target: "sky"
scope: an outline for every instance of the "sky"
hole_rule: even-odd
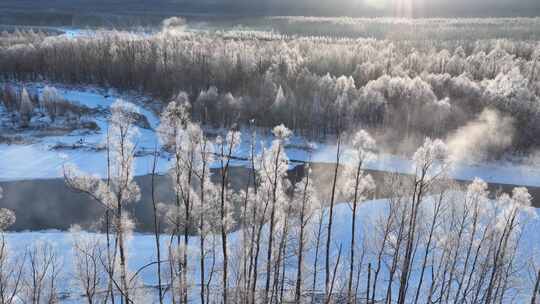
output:
[[[84,12],[88,13],[95,12],[124,15],[129,14],[166,14],[179,15],[183,13],[193,13],[213,15],[228,15],[232,14],[247,15],[305,15],[328,16],[399,16],[407,14],[411,17],[491,17],[540,16],[540,0],[0,0],[0,10],[37,11],[57,11]]]
[[[307,9],[316,8],[327,3],[332,3],[334,10],[348,14],[373,15],[396,16],[400,17],[404,14],[408,14],[412,17],[436,17],[440,16],[449,17],[490,17],[539,16],[540,14],[540,0],[300,0],[305,2]]]

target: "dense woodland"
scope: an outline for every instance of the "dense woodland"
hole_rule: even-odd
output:
[[[512,119],[514,131],[511,151],[524,151],[539,146],[540,116],[540,64],[540,49],[537,42],[517,40],[389,40],[286,36],[271,32],[233,31],[206,33],[183,32],[182,20],[172,20],[165,24],[173,25],[156,34],[137,34],[121,32],[97,32],[94,36],[73,38],[14,33],[27,38],[4,38],[0,52],[0,68],[3,80],[32,81],[46,80],[70,84],[91,84],[141,92],[163,100],[163,106],[180,91],[187,92],[192,102],[192,117],[205,125],[229,126],[233,123],[245,124],[254,118],[256,125],[268,127],[282,123],[298,132],[316,137],[361,127],[372,130],[381,143],[411,140],[418,146],[425,136],[446,138],[462,126],[477,119],[486,108],[496,111],[500,117]]]

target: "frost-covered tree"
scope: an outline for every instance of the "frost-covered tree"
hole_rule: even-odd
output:
[[[174,267],[177,278],[172,277],[173,283],[177,285],[179,293],[178,298],[173,293],[173,299],[186,302],[187,298],[188,270],[189,237],[192,229],[196,229],[199,234],[200,272],[200,298],[201,304],[209,301],[207,286],[208,286],[205,264],[206,256],[209,252],[206,241],[209,234],[216,231],[214,222],[217,218],[214,213],[213,203],[216,199],[216,190],[214,185],[210,180],[210,166],[213,161],[214,145],[206,136],[197,123],[192,122],[189,113],[188,96],[184,93],[180,93],[168,106],[162,114],[160,126],[158,130],[162,142],[173,156],[173,164],[170,173],[173,181],[175,197],[175,203],[167,209],[167,217],[172,229],[172,234],[176,239],[176,263]]]
[[[287,103],[287,99],[283,89],[280,85],[277,91],[275,99],[271,107],[272,112],[273,112],[276,117],[284,117],[284,113],[288,111],[289,109]]]
[[[24,258],[17,258],[15,254],[10,249],[5,234],[6,229],[15,223],[16,217],[13,211],[4,208],[0,208],[0,303],[10,304],[15,303],[20,296],[22,285]],[[0,200],[2,200],[3,192],[2,188],[0,186]]]
[[[328,222],[326,228],[325,258],[325,301],[331,301],[332,297],[332,289],[335,277],[331,277],[331,264],[332,254],[331,250],[332,246],[332,231],[334,220],[334,211],[338,189],[339,169],[342,159],[343,154],[342,147],[342,138],[341,131],[338,131],[336,149],[336,154],[330,196],[329,201]],[[335,269],[339,268],[339,257],[335,265]],[[341,249],[341,244],[339,246]],[[339,253],[341,253],[340,249]]]
[[[59,302],[59,283],[62,266],[62,261],[58,251],[54,244],[48,241],[37,241],[31,245],[27,252],[28,260],[25,264],[25,275],[23,281],[23,293],[22,298],[23,302],[35,304],[55,303]]]
[[[84,232],[77,226],[73,226],[70,230],[72,240],[73,258],[73,272],[74,280],[73,284],[77,291],[81,292],[84,296],[88,304],[98,303],[104,299],[103,295],[100,295],[100,291],[106,289],[107,276],[106,269],[102,266],[103,252],[106,252],[106,246],[102,239],[97,235]]]
[[[371,175],[364,173],[363,168],[365,162],[370,160],[373,156],[373,152],[375,148],[375,140],[364,130],[359,130],[352,136],[350,144],[350,153],[348,153],[349,158],[343,173],[344,183],[341,185],[344,198],[351,203],[352,207],[351,239],[350,243],[349,270],[347,288],[347,297],[349,302],[356,302],[356,295],[353,294],[353,277],[355,273],[355,266],[356,246],[357,212],[358,204],[364,201],[369,193],[374,190],[375,184]]]
[[[201,117],[201,123],[207,123],[211,121],[215,122],[218,120],[220,104],[219,106],[219,97],[218,90],[214,85],[207,90],[204,90],[200,92],[199,96],[198,96],[195,104],[195,108],[199,110]]]
[[[285,152],[285,144],[292,134],[290,130],[283,125],[280,125],[273,128],[272,132],[275,138],[269,148],[265,148],[258,163],[257,173],[260,181],[259,192],[269,204],[268,247],[266,257],[266,279],[264,293],[264,297],[265,301],[269,301],[272,275],[273,259],[276,223],[276,212],[281,205],[287,203],[288,199],[285,193],[288,187],[286,179],[285,179],[288,167],[288,158]]]
[[[161,215],[158,208],[161,205],[157,202],[156,193],[156,181],[158,161],[159,153],[156,146],[153,157],[151,176],[151,196],[153,216],[153,223],[156,254],[156,270],[158,295],[159,303],[162,304],[164,303],[164,296],[163,275],[163,269],[161,244],[160,240],[162,231],[161,220]]]
[[[221,236],[222,253],[223,263],[222,285],[223,291],[223,303],[229,303],[229,282],[230,278],[229,269],[229,261],[228,234],[235,225],[235,220],[233,215],[234,211],[234,202],[236,199],[235,195],[230,188],[229,181],[230,176],[229,172],[231,161],[234,154],[239,146],[241,138],[241,133],[237,131],[229,131],[225,138],[219,137],[216,140],[216,148],[221,170],[220,169],[219,193],[217,202],[219,213],[220,222],[219,229]]]
[[[29,94],[25,87],[21,92],[20,101],[19,112],[21,121],[21,125],[24,127],[28,126],[32,117],[34,108],[34,106],[31,99]]]
[[[134,227],[133,223],[125,206],[140,200],[140,190],[134,179],[134,170],[135,146],[133,142],[138,132],[135,123],[138,110],[133,104],[118,99],[111,107],[110,125],[107,138],[108,150],[110,154],[110,164],[108,170],[109,174],[108,179],[104,181],[98,177],[82,173],[72,166],[66,167],[64,173],[66,183],[72,188],[84,192],[100,203],[103,208],[112,214],[112,225],[115,236],[114,249],[107,270],[110,280],[116,288],[124,302],[128,303],[134,300],[130,295],[130,291],[132,279],[128,277],[128,269],[127,240]]]
[[[306,263],[305,258],[306,250],[309,240],[308,234],[309,228],[308,226],[312,224],[312,220],[317,209],[320,205],[316,190],[313,184],[311,168],[307,166],[305,177],[295,185],[294,190],[291,212],[297,217],[298,242],[298,246],[296,250],[297,260],[296,269],[295,292],[294,296],[295,302],[299,303],[305,287],[305,279],[307,276],[305,275]]]
[[[210,166],[214,160],[213,154],[214,150],[213,143],[203,134],[201,134],[201,139],[198,143],[199,147],[197,150],[200,155],[198,157],[199,160],[194,169],[199,183],[198,200],[197,204],[194,208],[195,217],[198,218],[197,225],[200,243],[199,242],[200,260],[200,299],[202,304],[211,302],[207,295],[211,279],[211,275],[207,276],[206,262],[207,256],[215,248],[208,248],[207,240],[211,234],[217,230],[215,222],[218,217],[217,213],[211,202],[217,201],[217,189],[210,179],[211,175]],[[210,269],[209,274],[213,271]]]
[[[7,111],[10,113],[16,112],[18,109],[19,102],[16,90],[11,86],[7,84],[3,86],[2,91],[0,95],[0,100]]]
[[[526,188],[518,187],[513,189],[511,196],[504,194],[497,199],[497,203],[501,205],[501,210],[497,217],[494,228],[495,230],[495,242],[493,247],[491,248],[492,252],[493,263],[488,271],[488,283],[486,291],[483,297],[487,303],[504,299],[505,286],[508,273],[512,271],[512,259],[517,249],[515,243],[518,237],[516,230],[520,227],[522,219],[520,219],[520,212],[528,209],[531,205],[531,196]]]
[[[415,153],[413,157],[415,169],[414,181],[411,187],[411,200],[408,215],[408,220],[404,223],[406,235],[404,239],[405,243],[400,276],[399,283],[398,303],[405,303],[407,294],[411,270],[414,263],[414,247],[419,229],[419,225],[418,221],[422,204],[424,203],[424,198],[429,189],[438,179],[443,178],[448,168],[448,150],[446,145],[440,140],[433,140],[427,137],[425,142]]]
[[[45,111],[49,116],[54,123],[56,118],[59,114],[60,108],[59,102],[63,100],[62,96],[60,94],[56,88],[52,87],[46,86],[43,90],[41,97],[41,101],[42,105],[41,105]]]
[[[8,209],[4,208],[3,208],[1,209],[0,210],[0,232],[2,232],[2,237],[5,230],[15,223],[16,218],[14,212]],[[3,190],[0,186],[0,201],[3,197]]]
[[[177,288],[173,294],[174,299],[186,303],[188,295],[188,274],[188,254],[190,230],[195,222],[192,214],[197,194],[193,184],[195,180],[195,168],[200,162],[201,153],[197,150],[204,135],[198,125],[191,122],[189,100],[187,94],[182,92],[171,101],[161,116],[161,123],[158,129],[160,139],[165,148],[169,150],[173,158],[172,168],[170,172],[173,183],[173,188],[175,196],[175,201],[173,205],[168,206],[167,219],[171,227],[171,233],[176,240],[176,248],[170,248],[169,252],[174,252],[176,258],[170,260],[176,263],[172,266],[175,271],[171,273],[171,284]]]

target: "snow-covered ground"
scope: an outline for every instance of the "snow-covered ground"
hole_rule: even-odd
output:
[[[60,291],[64,294],[76,295],[64,300],[69,303],[75,303],[80,299],[77,294],[72,276],[73,266],[72,236],[69,232],[55,231],[35,231],[33,232],[21,232],[7,233],[6,238],[12,251],[22,254],[35,243],[41,241],[51,242],[60,258],[62,269],[60,284]],[[536,214],[538,212],[533,209],[532,213],[524,212],[522,216],[527,216],[528,220],[523,221],[521,240],[518,256],[523,263],[534,262],[531,258],[537,259],[538,245],[540,241],[540,235],[536,232],[540,227],[540,220]],[[133,273],[143,266],[155,261],[155,240],[153,235],[136,233],[129,239],[129,268]],[[373,236],[373,228],[379,219],[387,210],[386,200],[365,201],[357,211],[359,225],[357,233],[357,244],[369,244],[361,242],[366,237],[371,240]],[[347,204],[337,204],[334,210],[335,221],[333,232],[334,245],[331,253],[334,258],[338,255],[338,247],[342,245],[342,252],[346,257],[349,251],[350,231],[352,218],[351,207]],[[198,265],[198,238],[192,237],[189,242],[195,247],[190,252],[193,257],[189,272],[190,280],[197,283],[200,272]],[[157,281],[156,267],[149,267],[142,271],[139,277],[146,286],[155,286]],[[234,252],[241,248],[241,231],[229,234],[230,251]],[[533,281],[529,280],[527,269],[522,269],[523,273],[521,282],[523,290],[527,291]],[[163,252],[167,252],[167,246],[170,236],[162,235],[160,245]],[[316,216],[307,227],[310,236],[316,231]],[[305,265],[312,265],[314,258],[312,251],[306,255]],[[197,303],[196,286],[193,286],[190,302]],[[523,300],[529,297],[528,293],[517,291],[517,298]],[[218,274],[214,279],[215,289],[219,290],[220,279]],[[295,263],[291,263],[288,269],[293,277],[295,273]],[[324,275],[320,275],[318,285],[321,289],[324,284]],[[305,274],[308,281],[312,270],[310,266]],[[325,209],[323,225],[327,222],[328,210]],[[90,236],[104,238],[104,236],[89,233]],[[368,249],[365,264],[370,258],[370,254]],[[321,268],[324,261],[319,260]],[[231,277],[231,284],[235,279]],[[210,242],[210,236],[206,242]],[[220,258],[218,253],[218,265]]]
[[[107,119],[105,114],[94,118],[101,131],[83,135],[78,130],[62,136],[49,136],[35,139],[31,144],[9,145],[0,143],[0,181],[53,178],[61,177],[63,165],[72,162],[85,172],[105,176],[106,152],[81,149],[72,149],[52,150],[51,148],[59,143],[70,145],[82,142],[90,146],[98,146],[104,144],[107,127]],[[88,88],[67,88],[57,87],[60,93],[68,100],[93,108],[107,109],[118,97],[138,104],[141,114],[145,116],[150,125],[151,129],[141,129],[137,142],[137,149],[143,155],[136,158],[136,175],[148,174],[151,170],[152,157],[143,153],[152,151],[159,142],[154,129],[160,124],[158,115],[146,107],[148,99],[134,94],[120,94],[113,90],[104,90]],[[455,164],[451,174],[455,179],[472,180],[477,176],[491,183],[513,184],[527,186],[540,186],[540,169],[523,164],[510,162],[496,162],[477,164]],[[335,163],[335,146],[331,144],[309,142],[301,136],[293,136],[286,151],[291,160],[330,163]],[[366,168],[374,170],[403,173],[413,173],[413,166],[411,160],[398,155],[379,154],[376,158],[366,164]],[[250,131],[246,130],[242,137],[242,143],[236,156],[243,158],[249,157],[251,136]],[[270,145],[272,138],[267,131],[258,131],[256,150],[261,151],[262,147]],[[159,171],[164,172],[168,167],[168,159],[164,157],[159,160]],[[42,92],[44,84],[34,84],[29,87]],[[306,148],[309,144],[315,147],[311,155]],[[246,165],[245,161],[235,160],[234,165]]]
[[[66,146],[76,144],[81,142],[90,147],[96,147],[101,145],[106,141],[107,119],[106,115],[98,115],[94,118],[101,131],[82,134],[76,130],[66,135],[58,136],[49,136],[41,138],[35,138],[31,144],[21,145],[14,145],[0,144],[0,180],[12,180],[53,178],[62,176],[63,165],[69,162],[75,164],[87,172],[105,176],[106,169],[104,165],[106,158],[105,151],[97,152],[93,150],[77,149],[69,149],[53,150],[54,145],[61,144]],[[142,97],[134,96],[122,96],[113,92],[106,92],[95,89],[75,89],[57,88],[66,99],[91,108],[108,109],[117,98],[128,99],[136,104],[142,104]],[[159,118],[151,111],[139,106],[140,114],[145,116],[150,125],[151,129],[145,129],[139,128],[139,135],[137,143],[137,150],[141,152],[153,150],[157,142],[157,138],[153,129],[159,125]],[[136,174],[141,175],[150,172],[150,166],[153,157],[147,156],[137,158],[137,170]],[[41,93],[44,89],[44,85],[35,85],[28,88],[32,90],[36,90]],[[164,166],[160,169],[165,170],[165,162],[160,163]],[[26,132],[24,136],[32,136]]]

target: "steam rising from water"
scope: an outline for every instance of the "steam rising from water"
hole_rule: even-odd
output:
[[[495,156],[503,152],[512,145],[513,136],[515,131],[513,124],[513,119],[509,117],[503,117],[499,112],[489,109],[484,109],[478,118],[466,124],[448,137],[447,142],[453,162],[466,161],[473,161],[471,162],[486,160],[488,155]]]
[[[186,30],[187,23],[185,19],[181,17],[173,17],[163,20],[162,25],[162,33],[177,34],[182,33]]]

